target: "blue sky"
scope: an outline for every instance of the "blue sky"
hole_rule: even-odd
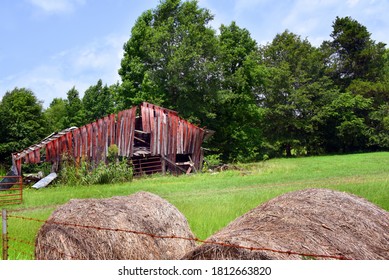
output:
[[[97,83],[98,79],[109,85],[121,81],[118,72],[123,54],[122,46],[129,39],[132,26],[144,10],[156,8],[160,0],[1,0],[0,17],[0,92],[0,98],[7,92],[16,87],[23,87],[31,89],[46,108],[55,97],[66,98],[66,92],[74,86],[79,90],[81,97],[88,87]],[[255,40],[262,45],[272,40],[276,34],[287,29],[307,39],[314,45],[319,46],[323,40],[328,40],[332,29],[332,23],[336,16],[350,16],[365,26],[372,35],[373,40],[389,44],[389,0],[285,0],[281,1],[269,0],[199,0],[199,6],[210,10],[215,16],[212,26],[217,29],[223,24],[228,24],[235,20],[240,27],[248,29]]]

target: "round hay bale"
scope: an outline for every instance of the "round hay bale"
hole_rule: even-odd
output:
[[[186,253],[195,248],[195,241],[170,238],[157,238],[144,234],[131,233],[127,231],[142,232],[157,236],[177,236],[189,238],[194,238],[186,219],[176,208],[165,200],[153,194],[145,192],[140,192],[133,195],[124,197],[115,197],[107,199],[74,199],[55,210],[39,231],[36,239],[35,258],[41,260],[75,259],[82,260],[159,260],[179,259]],[[72,226],[68,224],[82,225],[87,227]],[[120,230],[107,230],[107,228]]]
[[[288,259],[329,259],[323,256],[341,256],[348,259],[389,259],[389,213],[364,199],[354,195],[326,189],[306,189],[299,191],[288,193],[275,198],[243,215],[209,238],[205,242],[220,242],[224,245],[204,243],[182,258],[185,259],[273,259],[279,260]],[[281,253],[265,250],[251,250],[245,248],[267,248],[287,252],[295,252],[300,254]],[[244,248],[228,247],[223,244],[230,244],[246,247]]]

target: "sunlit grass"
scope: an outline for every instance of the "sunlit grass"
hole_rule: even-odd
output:
[[[327,188],[352,193],[365,198],[384,209],[389,210],[389,152],[378,153],[286,159],[277,159],[240,166],[240,170],[233,170],[220,173],[209,173],[175,177],[171,176],[154,176],[149,178],[137,179],[130,183],[79,187],[67,186],[54,186],[39,190],[29,189],[24,190],[24,200],[23,205],[8,207],[8,209],[19,210],[23,208],[39,208],[14,213],[20,215],[46,220],[57,206],[65,203],[74,198],[102,198],[127,195],[140,191],[148,191],[161,196],[177,207],[187,218],[194,234],[201,239],[205,239],[245,212],[281,194],[291,191],[307,188]],[[10,219],[10,234],[33,243],[36,234],[41,224],[28,221],[17,221]],[[15,242],[10,244],[15,252],[10,254],[10,259],[28,259],[33,253],[33,247]],[[27,251],[30,255],[19,253]]]

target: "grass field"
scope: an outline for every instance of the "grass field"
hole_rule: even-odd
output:
[[[104,185],[83,187],[57,186],[39,190],[25,188],[24,195],[24,201],[22,205],[6,207],[10,210],[18,210],[10,214],[19,216],[36,218],[45,220],[57,206],[65,203],[73,198],[100,198],[127,195],[143,190],[157,194],[166,199],[173,204],[186,216],[195,235],[203,240],[236,218],[249,210],[270,199],[286,192],[307,188],[328,188],[356,194],[389,211],[389,152],[376,153],[284,159],[275,159],[254,164],[242,165],[240,170],[228,171],[212,174],[208,173],[177,177],[167,176],[154,176],[149,178],[137,179],[130,183],[113,185]],[[42,223],[18,219],[9,218],[9,235],[17,240],[10,240],[9,259],[32,259],[34,238]]]

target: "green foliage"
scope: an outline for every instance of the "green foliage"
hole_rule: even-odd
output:
[[[86,123],[92,122],[98,119],[108,115],[114,112],[115,108],[114,100],[114,96],[112,92],[107,85],[103,86],[102,84],[102,80],[100,79],[95,86],[91,86],[86,90],[82,100],[83,107],[85,114],[86,119],[85,120]]]
[[[51,132],[60,131],[66,128],[65,125],[65,120],[67,116],[66,105],[66,100],[59,98],[54,98],[50,105],[44,112],[44,114],[48,122],[49,129]]]
[[[0,176],[5,176],[6,175],[8,170],[7,167],[1,164],[0,165]]]
[[[239,28],[234,21],[229,27],[222,25],[220,29],[219,44],[219,66],[221,70],[221,78],[220,88],[217,93],[217,97],[214,110],[216,114],[216,118],[211,120],[207,126],[216,131],[211,141],[211,147],[221,152],[223,160],[228,161],[236,160],[242,162],[253,161],[259,159],[261,147],[263,141],[262,130],[260,123],[263,110],[256,105],[258,92],[263,84],[264,74],[266,70],[258,62],[256,43],[250,36],[250,33],[245,29]]]
[[[344,90],[350,85],[353,80],[359,79],[374,82],[381,78],[383,74],[384,62],[385,44],[381,43],[376,43],[370,38],[371,36],[366,27],[350,17],[340,18],[338,16],[333,24],[333,30],[331,34],[332,41],[323,42],[323,48],[327,49],[329,69],[330,74],[338,86]]]
[[[64,126],[65,128],[69,128],[74,126],[79,127],[85,124],[86,124],[85,119],[85,113],[83,107],[82,101],[79,97],[79,92],[73,87],[72,89],[68,91],[67,96],[67,98],[65,106],[66,116],[64,120]]]
[[[307,40],[303,40],[298,36],[286,30],[285,32],[276,36],[272,43],[262,48],[261,50],[263,62],[268,68],[268,75],[266,76],[265,85],[258,97],[260,106],[264,109],[264,116],[261,124],[267,144],[265,144],[270,154],[278,156],[285,154],[287,156],[292,156],[292,149],[299,150],[306,148],[312,150],[316,150],[312,141],[317,133],[312,120],[317,117],[317,110],[328,101],[329,97],[332,93],[329,89],[333,86],[324,75],[324,66],[321,61],[322,57],[318,49],[312,46]]]
[[[58,183],[62,185],[83,186],[99,184],[106,184],[128,182],[132,180],[133,176],[133,172],[126,159],[124,158],[118,161],[113,161],[106,164],[102,161],[96,166],[82,159],[80,162],[76,162],[71,158],[64,158],[59,175]],[[114,158],[112,154],[110,158]],[[112,147],[111,151],[115,149]]]
[[[167,0],[160,3],[156,9],[147,11],[140,16],[132,30],[131,37],[124,47],[124,54],[119,71],[123,81],[121,94],[125,106],[137,104],[141,101],[149,101],[178,111],[186,118],[196,123],[201,122],[213,115],[210,107],[214,102],[214,93],[216,92],[217,70],[215,63],[217,52],[217,43],[215,32],[207,25],[213,18],[209,11],[198,7],[197,1]]]
[[[48,162],[41,162],[43,163],[33,164],[22,164],[22,170],[24,175],[30,173],[35,173],[42,172],[44,176],[45,176],[51,173],[52,164]]]
[[[350,17],[336,18],[332,26],[331,39],[325,42],[318,48],[311,45],[309,41],[287,30],[275,36],[271,43],[260,47],[252,38],[249,31],[240,27],[234,22],[228,25],[222,24],[218,34],[209,26],[214,17],[209,10],[201,8],[198,1],[162,0],[156,8],[144,12],[137,20],[131,31],[131,36],[124,46],[124,54],[119,71],[122,82],[110,86],[104,85],[101,80],[88,88],[81,100],[74,86],[67,94],[67,100],[55,98],[43,115],[42,108],[31,91],[17,88],[4,96],[0,108],[0,156],[2,162],[12,152],[25,148],[52,132],[73,126],[79,127],[109,114],[146,101],[177,111],[184,119],[217,132],[203,145],[220,156],[220,160],[245,162],[261,160],[267,157],[298,156],[389,149],[388,107],[389,99],[389,51],[383,43],[372,40],[367,28]],[[88,177],[90,167],[86,166],[84,172]],[[117,158],[114,154],[107,169]],[[107,173],[98,180],[107,181]],[[98,167],[100,173],[104,175],[104,167]],[[81,180],[78,176],[73,182]]]
[[[203,167],[203,171],[205,171],[205,172],[209,170],[209,168],[213,168],[220,165],[222,163],[221,156],[223,155],[219,154],[210,154],[205,157]]]
[[[35,94],[30,90],[23,88],[16,88],[10,92],[6,92],[1,101],[0,110],[0,157],[1,161],[9,161],[11,153],[21,150],[31,145],[48,135],[47,121],[43,113],[41,102],[37,100]]]
[[[331,102],[323,106],[318,114],[317,123],[320,130],[324,133],[323,144],[327,152],[354,152],[363,149],[366,145],[368,141],[368,127],[365,121],[365,117],[370,110],[371,100],[358,95],[354,96],[349,93],[345,93],[336,96]]]
[[[24,200],[23,205],[10,206],[11,209],[24,209],[18,215],[46,220],[57,207],[75,198],[108,198],[114,196],[124,196],[141,191],[147,191],[157,194],[177,207],[186,217],[195,236],[201,239],[207,238],[241,215],[263,203],[279,195],[289,192],[311,187],[327,188],[354,194],[364,198],[384,209],[389,211],[389,193],[387,184],[389,171],[389,152],[358,154],[342,156],[328,156],[285,159],[272,159],[265,162],[254,163],[240,166],[248,171],[243,176],[241,171],[228,171],[215,174],[198,174],[191,176],[171,176],[155,177],[134,180],[131,184],[97,185],[76,188],[72,186],[50,187],[39,190],[28,189],[24,190]],[[10,242],[10,249],[11,259],[26,259],[32,256],[14,253],[20,251],[29,253],[33,256],[34,248],[33,244],[37,233],[42,224],[14,219],[9,219],[9,227],[10,237],[31,242],[31,246],[16,242]]]
[[[117,145],[115,144],[113,144],[109,146],[108,150],[108,154],[107,158],[108,162],[116,162],[118,158],[118,156],[119,150]]]
[[[369,146],[378,149],[382,149],[389,150],[389,104],[384,104],[370,114],[369,119],[371,123],[369,127]]]
[[[106,164],[102,162],[98,165],[96,169],[91,172],[90,177],[90,184],[106,184],[117,183],[128,182],[132,180],[133,174],[132,169],[128,165],[127,161],[123,159],[122,161],[111,163]]]
[[[247,29],[241,29],[234,21],[229,25],[221,25],[219,36],[208,25],[213,18],[208,10],[199,8],[196,1],[165,0],[160,3],[156,9],[147,11],[141,15],[132,30],[131,37],[125,45],[125,52],[119,72],[123,80],[119,96],[126,106],[148,101],[176,110],[187,119],[217,131],[205,146],[220,154],[223,161],[259,161],[265,153],[269,157],[346,152],[386,146],[385,122],[378,111],[388,102],[389,56],[384,44],[373,42],[366,27],[349,17],[335,19],[331,36],[332,40],[324,42],[320,48],[314,47],[305,39],[288,31],[278,34],[270,44],[259,48]]]

